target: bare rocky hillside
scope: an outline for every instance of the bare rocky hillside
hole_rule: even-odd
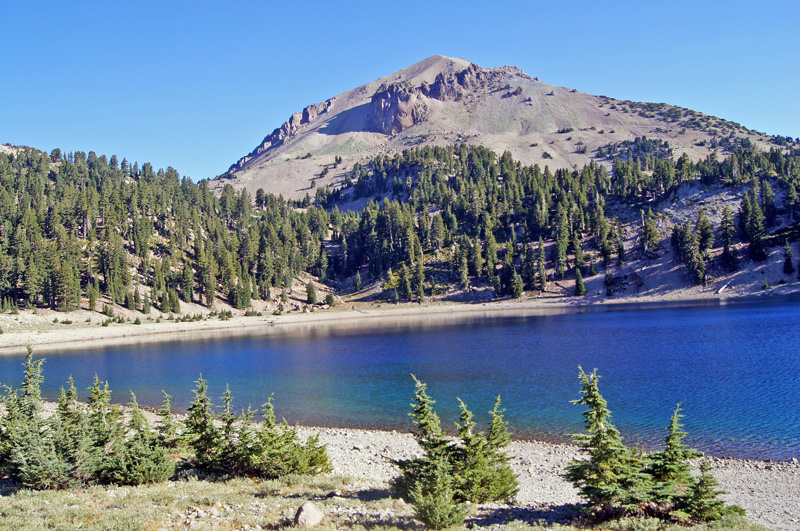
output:
[[[289,198],[301,198],[321,187],[337,188],[354,163],[362,163],[379,154],[391,154],[413,146],[444,145],[463,142],[488,147],[500,153],[506,150],[524,164],[548,165],[553,168],[581,166],[593,159],[609,164],[620,143],[641,137],[668,142],[675,160],[684,152],[694,161],[717,150],[723,154],[731,145],[752,144],[765,147],[771,138],[737,124],[683,108],[661,103],[637,103],[583,93],[573,89],[549,85],[515,67],[483,68],[462,59],[434,56],[405,69],[301,110],[263,139],[255,149],[231,166],[227,173],[211,183],[216,189],[227,183],[254,193],[259,188]]]

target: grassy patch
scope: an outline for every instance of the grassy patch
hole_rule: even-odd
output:
[[[413,507],[391,497],[384,485],[360,484],[341,476],[303,476],[289,475],[277,480],[239,479],[189,479],[132,487],[95,487],[72,491],[39,491],[4,489],[0,498],[0,529],[28,530],[53,529],[118,530],[122,531],[190,528],[223,530],[244,529],[279,529],[292,527],[296,509],[306,501],[311,501],[326,515],[319,529],[423,529],[413,518]],[[545,522],[547,511],[501,506],[474,510],[467,520],[467,526],[474,528],[521,530],[543,530],[678,531],[688,528],[649,519],[629,519],[592,526],[576,526]],[[690,528],[699,531],[727,530],[740,531],[766,531],[763,527],[752,524],[740,517]]]

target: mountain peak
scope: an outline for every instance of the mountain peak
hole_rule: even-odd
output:
[[[301,198],[321,186],[339,187],[356,162],[362,164],[379,155],[388,155],[416,146],[467,143],[485,146],[501,153],[508,150],[521,163],[573,168],[593,160],[611,166],[610,149],[643,136],[669,145],[676,158],[685,152],[695,159],[711,154],[719,135],[757,140],[755,133],[741,126],[667,104],[639,103],[581,93],[576,90],[549,85],[511,65],[485,69],[464,59],[433,55],[408,67],[301,110],[267,136],[253,151],[231,166],[223,178],[254,192],[259,188],[290,198]],[[219,180],[211,186],[222,186]]]

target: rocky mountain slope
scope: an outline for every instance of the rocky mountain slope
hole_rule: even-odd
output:
[[[583,93],[573,89],[549,85],[515,67],[483,68],[462,59],[434,56],[405,69],[303,109],[263,139],[255,149],[231,166],[227,173],[212,182],[212,188],[229,183],[254,193],[258,188],[293,199],[315,194],[315,187],[338,187],[354,163],[362,163],[380,154],[391,154],[413,146],[444,145],[463,142],[488,147],[500,153],[507,150],[521,163],[547,165],[553,168],[581,166],[594,159],[609,164],[620,144],[641,137],[667,142],[675,159],[685,152],[694,160],[739,144],[765,146],[772,139],[737,124],[683,108],[661,103],[637,103]]]

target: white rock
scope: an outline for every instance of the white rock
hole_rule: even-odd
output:
[[[324,515],[312,502],[305,502],[298,510],[295,516],[295,525],[299,527],[314,527],[322,521]]]

